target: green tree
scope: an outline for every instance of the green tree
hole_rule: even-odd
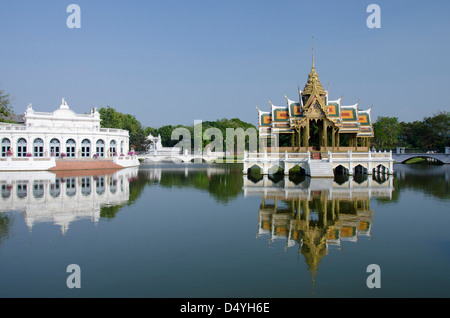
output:
[[[449,145],[450,139],[450,112],[440,112],[430,117],[425,117],[423,121],[424,131],[423,148],[438,149],[443,148]]]
[[[101,108],[99,111],[101,120],[101,127],[104,128],[113,128],[122,129],[122,114],[118,112],[113,108],[112,109],[109,105],[105,108]]]
[[[108,128],[124,129],[129,131],[129,138],[130,148],[133,148],[138,151],[142,151],[146,149],[148,143],[144,129],[139,121],[133,115],[120,113],[113,108],[109,106],[99,109],[100,116],[101,120],[101,127]]]
[[[422,121],[416,121],[412,122],[400,122],[400,131],[399,138],[400,146],[416,149],[422,148],[422,139],[425,132],[425,127]]]
[[[378,117],[376,121],[373,125],[374,131],[374,137],[373,142],[377,148],[382,149],[392,149],[400,145],[399,135],[400,136],[401,127],[398,121],[398,118],[394,117]]]
[[[146,127],[144,130],[145,135],[148,136],[151,134],[152,136],[157,137],[158,134],[157,129],[150,127]]]
[[[140,122],[132,115],[127,114],[122,117],[122,129],[129,130],[129,138],[130,148],[133,148],[138,151],[142,151],[145,150],[148,143],[146,137],[144,130]]]
[[[1,88],[0,90],[0,122],[13,122],[12,118],[10,117],[15,114],[12,107],[10,98],[9,94],[6,94]]]
[[[175,127],[171,125],[165,125],[167,126],[163,126],[158,129],[157,130],[157,134],[160,135],[161,135],[161,141],[162,145],[166,147],[171,147],[173,146],[178,142],[171,140],[172,131],[177,127]]]

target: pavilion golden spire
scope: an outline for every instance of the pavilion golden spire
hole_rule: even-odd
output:
[[[322,95],[323,94],[324,96],[325,92],[322,86],[318,77],[318,75],[315,69],[314,58],[314,45],[313,38],[315,37],[312,37],[312,66],[311,71],[308,76],[308,79],[303,91],[303,95],[311,95],[315,89],[316,92]]]

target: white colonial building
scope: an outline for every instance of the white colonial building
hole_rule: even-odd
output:
[[[124,162],[125,157],[129,156],[129,134],[127,130],[107,128],[100,128],[100,113],[94,108],[89,114],[78,114],[71,110],[63,98],[60,107],[52,112],[37,112],[29,105],[24,114],[24,122],[20,124],[0,123],[0,138],[1,142],[0,163],[0,170],[44,170],[55,165],[55,161],[60,158],[75,159],[96,159],[109,158],[114,160]],[[135,157],[134,162],[138,162]]]

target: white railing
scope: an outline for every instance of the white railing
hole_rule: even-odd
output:
[[[2,123],[1,125],[0,123],[0,130],[8,131],[15,130],[26,130],[26,126],[19,124],[6,123]]]
[[[392,151],[376,152],[354,152],[350,151],[346,152],[340,152],[334,153],[330,151],[326,153],[321,153],[322,159],[330,162],[337,161],[349,161],[368,160],[366,161],[381,159],[392,159]],[[307,151],[306,153],[272,153],[268,152],[260,153],[254,153],[244,152],[244,160],[249,161],[267,160],[271,160],[275,159],[288,161],[305,160],[311,160],[311,152]]]
[[[111,128],[100,128],[99,131],[100,132],[117,133],[129,132],[127,130]]]
[[[54,157],[2,157],[0,161],[0,170],[5,171],[11,171],[32,170],[47,170],[55,166],[56,162]]]

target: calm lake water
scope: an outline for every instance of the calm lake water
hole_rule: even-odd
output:
[[[0,205],[0,297],[182,297],[254,298],[367,297],[450,297],[450,221],[449,166],[395,165],[395,175],[387,178],[367,176],[331,179],[292,178],[281,176],[247,178],[241,173],[242,165],[160,164],[125,169],[112,173],[83,171],[69,174],[56,174],[48,172],[0,173],[1,196]],[[69,264],[78,264],[81,270],[81,288],[67,288],[66,281],[70,274],[66,271]],[[368,288],[366,282],[369,275],[366,268],[371,264],[379,264],[381,288]]]

